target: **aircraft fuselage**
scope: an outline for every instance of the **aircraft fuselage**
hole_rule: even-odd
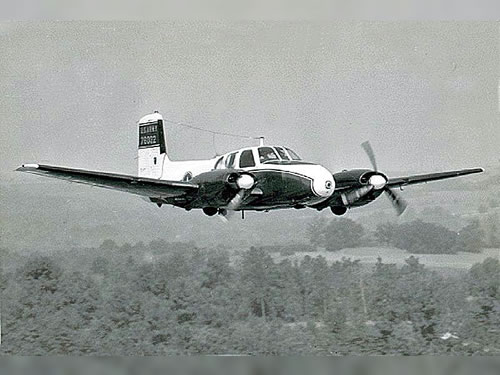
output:
[[[211,207],[224,208],[234,195],[234,188],[228,185],[221,189],[221,183],[232,173],[245,173],[251,175],[256,183],[247,191],[243,200],[237,210],[266,210],[295,207],[302,208],[320,203],[331,197],[335,189],[335,181],[332,174],[327,169],[320,165],[299,160],[286,160],[280,159],[261,161],[256,159],[263,151],[276,150],[270,146],[246,148],[225,154],[216,158],[209,160],[175,162],[171,161],[164,165],[164,175],[166,179],[189,181],[196,183],[203,182],[203,188],[198,192],[196,197],[186,197],[186,199],[166,199],[164,203],[173,204],[187,209]],[[241,163],[241,155],[246,155],[247,161],[250,155],[254,158],[252,167]]]

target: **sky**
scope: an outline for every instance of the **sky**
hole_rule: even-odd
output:
[[[348,168],[371,166],[359,144],[369,139],[377,155],[379,169],[388,172],[427,172],[468,167],[498,165],[500,161],[499,90],[499,26],[494,22],[195,22],[171,22],[0,22],[0,151],[0,174],[4,181],[18,181],[28,176],[11,172],[22,163],[35,162],[133,174],[137,171],[137,119],[157,109],[166,119],[188,123],[211,130],[253,136],[266,136],[266,143],[290,146],[305,159],[320,163],[333,172]],[[210,135],[167,123],[167,134],[170,157],[175,160],[210,158],[233,149],[256,144],[253,140]]]

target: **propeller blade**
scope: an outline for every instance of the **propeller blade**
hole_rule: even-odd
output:
[[[372,165],[375,171],[379,170],[378,169],[377,167],[375,155],[373,150],[369,141],[366,141],[362,143],[361,146],[364,150],[369,158]]]
[[[227,224],[229,222],[227,216],[227,214],[225,215],[218,213],[220,214],[216,215],[221,221]]]
[[[402,214],[405,210],[407,208],[407,204],[395,191],[390,189],[387,185],[387,178],[384,176],[375,175],[370,178],[370,183],[376,190],[383,189],[393,206],[397,212],[398,216]],[[374,171],[378,171],[375,155],[373,150],[369,141],[364,141],[361,145],[368,157],[374,169]],[[382,178],[385,180],[383,182]]]
[[[245,189],[240,189],[237,193],[231,200],[226,207],[227,211],[228,210],[234,211],[238,209],[242,202],[245,195]]]
[[[387,196],[390,200],[394,208],[396,209],[398,216],[402,214],[405,210],[407,208],[407,204],[405,200],[399,196],[396,192],[388,187],[385,187],[384,190]]]
[[[226,222],[232,217],[234,213],[239,207],[243,201],[244,197],[245,197],[246,189],[240,189],[227,205],[225,208],[219,210],[219,212],[218,216],[225,222]]]

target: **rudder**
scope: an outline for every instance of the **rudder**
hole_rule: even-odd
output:
[[[139,121],[139,133],[138,156],[138,176],[143,177],[160,179],[162,175],[164,164],[168,162],[166,138],[163,123],[163,117],[156,111],[153,113],[142,117]]]

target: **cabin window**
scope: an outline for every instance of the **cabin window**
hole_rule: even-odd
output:
[[[253,167],[256,165],[255,162],[252,150],[246,150],[241,153],[240,158],[239,164],[240,168]]]
[[[222,169],[223,163],[222,165],[223,157],[220,157],[217,161],[214,167],[214,169]]]
[[[234,167],[234,160],[235,162],[236,153],[232,153],[226,158],[225,167],[229,169]]]
[[[264,163],[268,161],[274,161],[279,160],[279,159],[275,151],[270,147],[260,147],[258,150],[260,163]]]
[[[285,147],[292,159],[293,160],[301,160],[301,159],[294,151],[290,149]]]
[[[290,160],[290,159],[287,154],[285,150],[281,147],[275,147],[278,153],[281,158],[281,159],[286,160]]]
[[[154,164],[155,166],[157,163],[157,157],[155,157],[153,158]]]

